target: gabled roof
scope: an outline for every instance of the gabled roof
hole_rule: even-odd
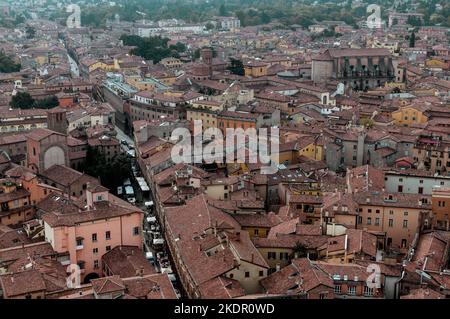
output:
[[[115,275],[113,276],[112,276],[101,278],[91,280],[91,283],[95,293],[99,295],[101,294],[105,294],[112,293],[125,290],[125,285],[124,285],[122,280],[119,276]]]

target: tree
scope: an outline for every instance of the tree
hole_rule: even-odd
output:
[[[410,48],[414,48],[415,46],[415,42],[416,38],[415,36],[415,32],[413,31],[409,39],[409,46]]]
[[[201,56],[200,49],[196,49],[193,54],[193,60],[197,60],[200,59]]]
[[[423,24],[423,20],[422,19],[415,16],[408,16],[407,21],[407,23],[413,26],[421,26]]]
[[[16,64],[13,60],[2,52],[0,52],[0,72],[3,73],[7,73],[16,72],[20,71],[21,67],[21,65],[20,64]]]
[[[168,46],[169,38],[162,38],[161,36],[147,37],[142,37],[134,35],[122,35],[119,39],[123,41],[124,45],[137,47],[131,51],[132,54],[140,56],[148,60],[151,60],[155,63],[157,63],[163,59],[169,57],[178,57],[180,52],[185,52],[186,46],[182,43],[178,42],[177,44]]]
[[[87,174],[100,179],[102,185],[110,189],[111,191],[116,192],[117,187],[122,185],[124,180],[129,177],[131,169],[131,159],[124,154],[119,154],[110,161],[107,161],[105,155],[96,148],[88,146],[85,161],[80,170]]]
[[[33,105],[37,108],[45,109],[49,109],[59,106],[59,101],[57,97],[53,95],[40,100],[35,100],[35,105]]]
[[[368,128],[372,128],[374,125],[374,121],[372,119],[368,118],[363,118],[359,120],[360,124],[360,125]]]
[[[307,256],[307,249],[300,241],[296,242],[295,246],[294,246],[291,258],[303,258]]]
[[[219,6],[219,15],[222,16],[227,16],[228,14],[228,12],[224,4],[221,4],[220,8]]]
[[[232,74],[241,75],[241,76],[245,75],[245,70],[242,61],[238,60],[239,59],[230,58],[230,65],[228,68],[228,69]]]
[[[33,99],[31,95],[27,92],[18,92],[14,97],[13,95],[10,105],[13,108],[28,109],[33,108],[46,109],[50,109],[55,107],[59,105],[59,101],[57,97],[53,95],[43,99],[37,100]]]
[[[264,11],[261,16],[261,20],[263,24],[267,24],[271,22],[271,17]]]
[[[215,26],[212,22],[208,22],[205,26],[206,30],[211,30],[215,28]]]
[[[34,100],[28,92],[18,92],[17,94],[13,96],[10,105],[12,108],[29,109],[33,107],[35,102]]]
[[[34,38],[36,33],[36,29],[35,28],[31,26],[27,26],[26,29],[26,35],[27,39],[32,39]]]

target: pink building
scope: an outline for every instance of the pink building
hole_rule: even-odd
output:
[[[128,245],[142,247],[143,240],[142,229],[143,211],[109,193],[107,189],[98,185],[92,186],[88,184],[86,192],[86,203],[71,199],[66,196],[58,194],[52,194],[38,204],[38,210],[44,222],[45,235],[46,241],[50,243],[56,252],[67,255],[66,265],[77,264],[81,267],[81,280],[87,282],[91,279],[102,276],[102,266],[101,261],[104,254],[117,246]]]

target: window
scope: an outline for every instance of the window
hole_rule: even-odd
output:
[[[319,293],[319,299],[326,299],[327,295],[327,293]]]
[[[83,244],[83,239],[80,238],[76,240],[77,247],[78,246],[82,246]]]
[[[111,238],[111,236],[110,231],[106,231],[105,236],[106,240],[110,240]]]
[[[334,290],[335,294],[341,294],[342,288],[342,286],[340,285],[335,285]]]
[[[264,276],[264,272],[262,271],[263,270],[259,271],[259,276],[262,277]]]
[[[398,192],[401,193],[403,192],[403,186],[402,185],[398,185]]]
[[[268,259],[276,259],[276,252],[268,252]]]
[[[393,219],[389,219],[389,225],[388,223],[389,227],[393,227]]]
[[[376,218],[375,221],[375,225],[378,226],[380,225],[380,218]]]
[[[248,278],[250,277],[250,272],[246,271],[245,273],[245,277]]]
[[[403,220],[403,228],[407,228],[408,226],[408,220]]]
[[[139,235],[139,227],[134,227],[133,230],[133,234],[134,236]]]
[[[391,215],[393,215],[394,213],[391,209],[389,213]]]
[[[378,210],[377,208],[376,213],[379,214],[380,212],[379,208]]]
[[[94,260],[94,269],[98,269],[99,267],[99,261],[98,260]]]
[[[97,242],[97,234],[95,233],[93,234],[92,235],[92,242]]]
[[[98,248],[93,248],[93,254],[98,254]]]
[[[356,295],[356,286],[348,286],[348,295]]]
[[[358,216],[358,224],[362,224],[362,216]]]
[[[111,246],[106,246],[106,250],[107,252],[111,250]]]
[[[372,213],[372,209],[368,209],[368,213]]]
[[[404,248],[406,248],[407,244],[407,240],[406,239],[402,239],[401,243],[401,247]]]
[[[254,235],[259,235],[259,229],[254,229]]]
[[[406,212],[408,211],[404,212],[404,216],[408,216],[408,212]]]
[[[234,275],[235,274],[231,273],[229,274],[229,278],[233,279]]]
[[[369,216],[367,219],[367,225],[371,225],[371,219]]]
[[[423,187],[419,187],[418,189],[418,193],[421,194],[423,194]]]
[[[367,296],[373,296],[374,290],[374,289],[367,286],[364,286],[364,295]]]

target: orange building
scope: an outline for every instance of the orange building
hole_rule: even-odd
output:
[[[2,179],[0,182],[0,224],[7,225],[16,225],[29,220],[33,218],[34,214],[34,210],[30,202],[30,193],[19,184],[17,184],[10,179]]]
[[[433,226],[438,229],[443,229],[448,231],[450,228],[449,216],[450,212],[450,188],[445,188],[442,187],[438,188],[434,188],[432,191],[432,202],[433,222]]]
[[[63,192],[57,188],[44,183],[39,180],[36,174],[35,174],[29,169],[25,167],[21,166],[16,166],[4,172],[4,175],[11,179],[15,180],[17,183],[22,185],[22,188],[29,192],[30,196],[30,204],[34,205],[38,203],[46,197],[52,192],[61,193]]]
[[[234,129],[241,128],[245,130],[249,128],[258,128],[258,114],[229,111],[222,111],[217,117],[218,128],[224,132],[228,128],[232,128]]]

